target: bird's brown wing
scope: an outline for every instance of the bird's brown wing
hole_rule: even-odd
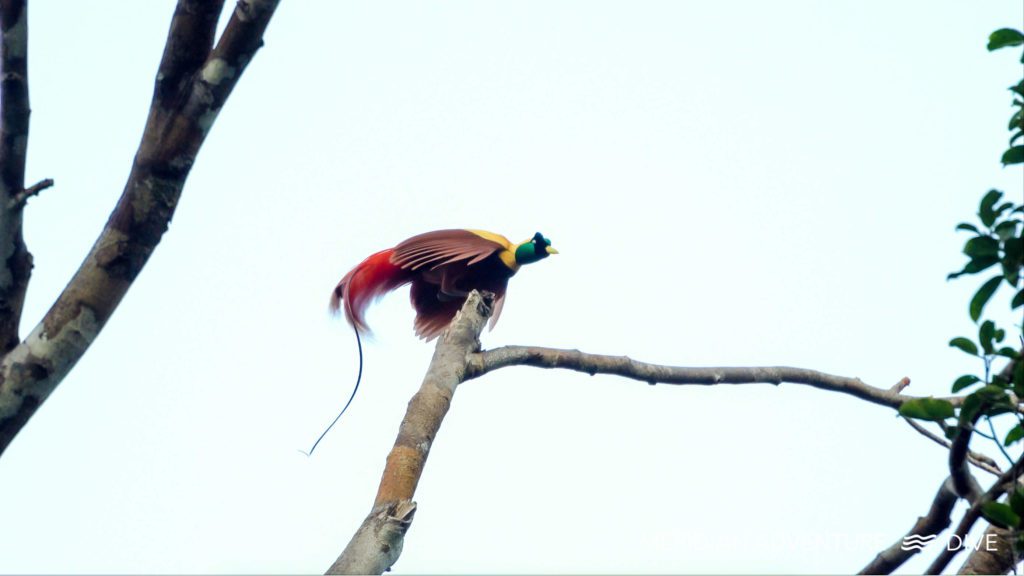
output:
[[[425,340],[430,341],[439,336],[450,323],[465,302],[465,298],[442,298],[440,292],[440,287],[417,277],[412,283],[410,294],[410,300],[417,313],[414,324],[414,328],[416,335]],[[493,329],[501,313],[506,293],[506,285],[503,281],[490,287],[495,295],[492,314],[489,324],[489,329]]]
[[[463,229],[451,229],[428,232],[410,238],[397,245],[391,258],[392,263],[404,269],[416,270],[425,267],[432,269],[463,260],[467,266],[475,264],[498,252],[507,249],[507,240],[505,245]]]

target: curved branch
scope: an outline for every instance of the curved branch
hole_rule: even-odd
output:
[[[954,490],[951,478],[946,478],[937,492],[927,514],[919,518],[905,536],[901,538],[888,548],[879,553],[874,560],[862,569],[858,574],[889,574],[907,561],[914,555],[920,552],[919,548],[906,548],[907,538],[916,537],[928,538],[936,535],[948,528],[951,523],[951,513],[958,499],[957,495]]]
[[[388,456],[373,508],[335,563],[328,570],[327,574],[380,574],[390,568],[400,555],[406,531],[411,523],[416,506],[412,500],[433,442],[450,405],[456,387],[466,379],[467,358],[480,349],[479,336],[492,312],[493,295],[472,291],[460,311],[439,340],[433,358],[419,390],[410,401],[393,448]]]
[[[585,353],[578,350],[553,349],[540,347],[507,346],[474,354],[470,360],[468,379],[476,378],[494,370],[517,365],[547,368],[562,368],[590,374],[610,374],[654,384],[694,385],[747,384],[764,383],[778,385],[784,383],[801,384],[821,389],[850,395],[872,403],[896,409],[904,402],[916,397],[902,394],[894,390],[869,386],[859,379],[833,375],[813,370],[783,366],[767,367],[683,367],[660,365],[637,361],[625,356],[611,356]],[[962,401],[961,397],[944,398],[958,406]]]
[[[969,447],[974,428],[981,415],[976,415],[968,425],[959,425],[958,433],[951,444],[948,459],[948,464],[955,491],[959,496],[972,503],[976,502],[982,495],[981,488],[971,472],[968,465]]]
[[[103,231],[67,287],[31,334],[0,360],[0,453],[82,356],[113,313],[167,229],[183,187],[198,152],[219,111],[262,42],[262,36],[279,0],[240,0],[216,48],[211,52],[210,46],[216,19],[212,10],[222,2],[205,3],[195,0],[179,0],[164,52],[143,137],[124,190]]]

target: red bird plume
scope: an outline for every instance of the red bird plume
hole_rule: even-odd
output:
[[[392,248],[375,253],[367,258],[343,277],[332,294],[330,301],[330,309],[332,313],[338,313],[343,304],[346,318],[352,326],[362,333],[371,332],[365,321],[365,312],[370,303],[380,297],[412,280],[411,273],[391,263],[390,259],[395,252]]]
[[[492,328],[499,317],[509,278],[517,272],[521,265],[535,262],[557,252],[550,245],[550,241],[538,232],[529,240],[515,244],[499,234],[477,230],[452,229],[429,232],[407,239],[393,248],[380,251],[367,258],[342,278],[333,292],[330,303],[331,310],[337,312],[343,308],[347,320],[358,332],[366,333],[370,331],[365,319],[365,311],[374,300],[406,284],[411,283],[410,298],[417,313],[414,327],[417,335],[427,340],[435,338],[448,326],[472,289],[494,292],[496,299],[494,313],[491,320]]]

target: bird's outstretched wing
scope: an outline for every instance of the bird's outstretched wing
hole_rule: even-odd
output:
[[[432,269],[463,260],[468,267],[475,264],[496,253],[509,250],[511,243],[503,236],[487,232],[480,232],[461,229],[450,229],[424,233],[405,240],[396,246],[390,260],[395,265],[404,269],[415,270],[425,267]]]

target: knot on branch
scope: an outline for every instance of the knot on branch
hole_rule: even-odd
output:
[[[326,574],[380,574],[388,570],[397,560],[402,551],[404,536],[411,524],[417,507],[415,502],[405,499],[375,506],[339,558],[328,570]]]

